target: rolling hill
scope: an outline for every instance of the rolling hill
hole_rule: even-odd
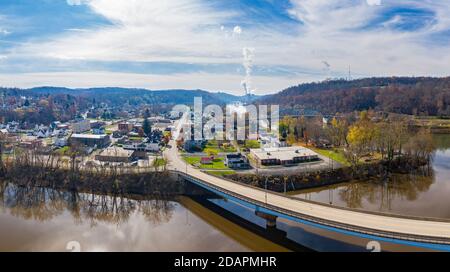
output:
[[[278,93],[260,98],[257,102],[263,104],[279,104],[282,112],[288,114],[301,114],[312,111],[324,114],[331,114],[349,112],[360,110],[374,109],[381,111],[405,114],[450,116],[450,77],[442,78],[420,77],[386,77],[384,78],[368,78],[349,81],[345,80],[333,80],[314,83],[309,83],[291,87],[284,90]]]

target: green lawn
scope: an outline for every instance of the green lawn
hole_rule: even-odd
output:
[[[55,151],[57,152],[57,153],[61,155],[65,155],[68,154],[69,150],[70,152],[70,147],[68,146],[66,146],[61,148]]]
[[[238,151],[237,150],[234,146],[231,145],[225,148],[223,147],[220,148],[221,152],[229,153],[233,153]]]
[[[249,149],[256,149],[260,148],[260,142],[256,140],[246,140],[244,146],[245,147]]]
[[[206,173],[210,174],[211,175],[222,177],[227,175],[231,175],[236,173],[236,172],[232,170],[226,171],[207,171]]]
[[[345,166],[350,166],[350,164],[346,158],[342,150],[338,149],[328,149],[312,148],[308,147],[317,153],[324,156],[329,158]]]
[[[166,162],[165,159],[161,158],[157,158],[153,163],[152,167],[153,166],[161,167],[164,166]]]
[[[141,141],[145,138],[141,137],[130,137],[129,140],[134,141]]]
[[[211,140],[206,144],[204,149],[211,149],[215,150],[219,153],[232,153],[237,151],[235,147],[234,146],[230,144],[231,145],[227,147],[219,146],[216,140]]]
[[[214,160],[212,164],[202,164],[200,163],[201,159],[200,157],[188,157],[186,156],[182,158],[188,163],[194,166],[198,166],[201,169],[208,169],[223,170],[230,169],[224,165],[224,162],[222,158],[218,158]]]
[[[191,157],[183,156],[183,159],[188,163],[192,165],[193,165],[200,162],[200,158],[195,157]]]

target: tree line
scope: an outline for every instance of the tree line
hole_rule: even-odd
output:
[[[391,78],[370,78],[350,81],[342,80],[334,80],[315,83],[303,84],[289,88],[279,93],[262,98],[259,102],[263,104],[279,104],[283,112],[287,114],[291,114],[304,111],[316,111],[326,115],[332,115],[339,112],[349,112],[366,110],[371,109],[387,112],[413,115],[446,116],[450,116],[450,77],[442,78],[417,78],[393,77]]]
[[[324,147],[333,148],[341,152],[352,166],[356,166],[364,162],[364,160],[376,160],[386,162],[390,164],[397,160],[402,159],[411,165],[417,166],[426,164],[431,160],[434,149],[432,136],[429,130],[417,128],[409,125],[409,122],[402,117],[382,114],[371,111],[364,111],[356,113],[343,114],[324,123],[323,117],[293,117],[285,116],[280,122],[280,138],[290,144],[303,143],[307,145],[312,145],[318,147]]]

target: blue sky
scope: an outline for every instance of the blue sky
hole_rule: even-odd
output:
[[[450,0],[202,0],[1,0],[0,5],[0,85],[14,87],[26,87],[46,85],[77,87],[117,86],[156,89],[184,88],[243,93],[242,82],[246,82],[252,92],[259,94],[274,92],[295,84],[337,77],[346,77],[350,66],[353,77],[378,76],[448,76],[450,68]],[[244,57],[243,52],[253,52]]]

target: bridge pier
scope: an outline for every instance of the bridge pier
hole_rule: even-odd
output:
[[[262,218],[266,220],[266,225],[267,229],[276,229],[276,221],[278,217],[273,215],[272,215],[256,210],[255,213],[257,216]]]

